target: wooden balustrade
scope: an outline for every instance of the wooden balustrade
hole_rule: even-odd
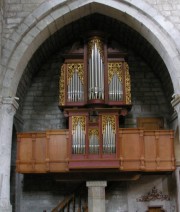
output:
[[[71,143],[69,140],[69,130],[55,130],[43,132],[38,132],[18,133],[17,158],[17,172],[22,173],[52,173],[69,172],[73,169],[79,170],[82,169],[95,169],[100,168],[104,169],[108,168],[124,171],[172,171],[175,169],[174,148],[173,144],[174,140],[172,130],[154,130],[132,129],[119,129],[119,133],[117,137],[116,148],[115,154],[111,154],[105,153],[101,150],[95,154],[88,152],[81,154],[72,154],[72,148]]]

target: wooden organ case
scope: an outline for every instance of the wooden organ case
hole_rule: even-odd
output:
[[[125,59],[126,54],[118,51],[107,46],[104,38],[99,36],[90,36],[84,44],[83,48],[74,50],[64,55],[65,60],[61,68],[60,87],[60,96],[59,106],[63,109],[65,114],[68,118],[69,124],[69,139],[71,148],[70,153],[70,157],[69,168],[92,168],[96,167],[101,168],[118,168],[119,164],[117,147],[118,143],[119,117],[121,115],[125,116],[131,107],[131,91],[129,69],[128,64]]]

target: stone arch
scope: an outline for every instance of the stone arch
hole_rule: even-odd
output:
[[[51,35],[64,26],[87,15],[97,12],[103,14],[107,14],[111,17],[121,21],[133,28],[143,36],[157,51],[166,65],[173,83],[175,93],[179,93],[180,90],[178,80],[180,62],[178,48],[180,51],[180,46],[178,45],[176,37],[178,36],[179,32],[174,28],[172,23],[169,22],[148,4],[141,0],[136,5],[136,0],[129,2],[126,0],[120,2],[113,0],[110,2],[103,2],[100,0],[95,1],[91,0],[84,1],[78,0],[71,1],[59,0],[48,0],[42,4],[21,23],[18,28],[9,39],[5,47],[8,56],[3,65],[7,67],[4,72],[1,92],[1,96],[14,96],[16,92],[18,84],[25,68],[32,56],[42,43]],[[9,46],[13,46],[12,50],[9,50]]]

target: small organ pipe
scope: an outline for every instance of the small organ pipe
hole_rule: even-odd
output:
[[[91,99],[91,93],[92,79],[92,73],[91,69],[92,71],[91,64],[91,60],[89,57],[89,70],[88,74],[89,82],[89,90],[88,88],[89,92],[89,99]]]
[[[101,64],[100,62],[101,66],[101,72],[102,86],[102,99],[104,99],[104,68],[102,58],[100,60]]]

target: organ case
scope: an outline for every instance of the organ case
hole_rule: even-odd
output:
[[[62,108],[78,106],[84,107],[85,106],[101,105],[102,107],[107,106],[121,106],[129,108],[131,107],[131,91],[129,69],[128,63],[125,59],[126,55],[118,50],[107,46],[107,44],[103,38],[97,36],[89,37],[83,47],[83,50],[81,50],[81,54],[75,52],[67,54],[63,64],[61,68],[60,87],[59,96],[60,97],[59,106]]]

